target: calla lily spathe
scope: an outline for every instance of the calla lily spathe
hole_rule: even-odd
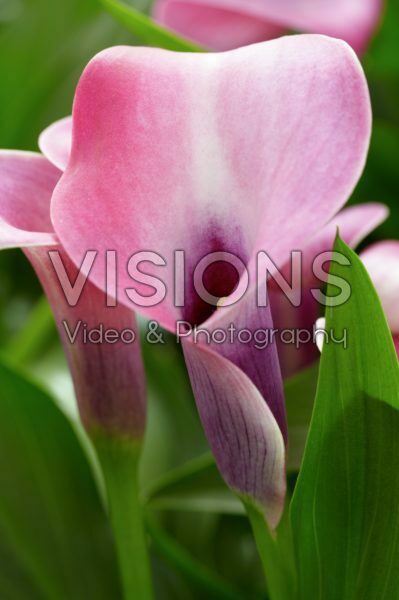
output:
[[[371,112],[366,80],[354,52],[344,43],[321,36],[293,36],[223,54],[180,54],[157,49],[118,47],[103,51],[89,63],[78,86],[74,104],[72,152],[64,174],[52,196],[52,219],[57,235],[74,263],[79,264],[87,248],[97,249],[101,257],[108,249],[118,252],[118,300],[138,310],[173,332],[180,318],[213,330],[233,323],[238,327],[273,327],[269,306],[257,310],[253,284],[242,301],[228,307],[228,301],[216,311],[200,301],[191,283],[197,261],[210,252],[229,252],[239,257],[253,276],[257,252],[265,249],[277,265],[285,264],[291,250],[300,248],[327,223],[345,203],[363,170],[370,136]],[[182,344],[202,423],[222,474],[230,487],[259,504],[272,527],[277,524],[284,504],[286,428],[282,380],[275,343],[262,352],[243,344],[205,345],[186,338]],[[175,306],[171,292],[157,307],[134,306],[125,291],[133,286],[126,268],[131,255],[145,248],[158,253],[164,261],[161,277],[170,291],[173,280],[173,254],[176,249],[185,251],[187,280],[184,306]],[[228,299],[238,282],[216,267],[208,282],[211,294]],[[104,261],[98,260],[89,275],[98,287],[105,287]],[[44,137],[41,145],[60,159],[60,152]],[[152,289],[136,283],[136,291],[146,296]],[[160,274],[150,266],[146,273]]]
[[[290,30],[301,32],[323,34],[345,40],[359,53],[363,52],[379,20],[382,9],[382,0],[254,0],[157,0],[154,6],[154,16],[161,23],[210,49],[225,50],[278,37]]]
[[[332,251],[337,230],[339,230],[341,238],[354,249],[389,216],[389,210],[385,205],[378,203],[366,203],[343,209],[313,237],[303,250],[302,259],[302,301],[299,307],[294,306],[272,278],[269,282],[268,293],[272,310],[273,324],[278,331],[300,329],[306,332],[312,332],[316,320],[323,313],[323,308],[311,294],[311,290],[320,288],[320,281],[313,272],[313,262],[318,255]],[[67,117],[53,124],[42,133],[39,139],[39,144],[42,151],[53,164],[65,169],[69,158],[72,139],[72,117]],[[308,366],[317,359],[319,355],[313,339],[301,344],[298,348],[293,343],[283,343],[278,336],[276,339],[283,378],[288,378]],[[290,279],[290,263],[281,271],[288,283]]]
[[[90,282],[86,281],[78,305],[69,306],[49,257],[49,251],[58,251],[69,278],[74,281],[77,271],[57,239],[50,218],[50,204],[53,191],[62,173],[42,155],[35,153],[2,150],[0,154],[0,249],[21,247],[37,273],[52,308],[63,343],[73,379],[80,413],[83,423],[88,431],[126,436],[138,441],[143,437],[146,417],[145,383],[139,343],[127,345],[120,341],[114,344],[85,344],[80,335],[73,344],[68,338],[64,321],[73,329],[80,320],[89,327],[97,327],[100,322],[109,329],[137,331],[134,313],[124,306],[106,308],[104,293]],[[68,144],[62,136],[61,145],[69,152]]]

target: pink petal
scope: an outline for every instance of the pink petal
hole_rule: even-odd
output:
[[[1,150],[0,155],[0,248],[23,247],[57,244],[50,218],[50,201],[55,186],[59,179],[61,173],[42,156],[36,153]]]
[[[55,122],[44,130],[39,137],[39,147],[41,151],[48,160],[61,170],[64,171],[68,163],[72,141],[72,117],[66,117]]]
[[[109,434],[125,435],[136,440],[144,435],[146,417],[146,403],[145,380],[135,313],[122,305],[111,307],[106,306],[104,293],[89,281],[85,283],[80,299],[75,307],[71,306],[67,302],[48,254],[53,248],[30,248],[25,251],[39,278],[52,308],[71,372],[82,421],[88,431],[95,433],[105,431]],[[103,329],[103,335],[110,335],[111,329],[117,332],[130,331],[126,335],[126,340],[130,340],[131,332],[136,333],[136,340],[130,344],[120,340],[97,342],[100,334],[93,334],[92,342],[83,337],[84,331],[88,333],[100,327]],[[69,277],[72,282],[76,280],[77,270],[59,245],[57,248]],[[69,339],[68,334],[73,335],[80,322],[74,342]]]
[[[313,273],[312,269],[315,258],[324,252],[329,252],[333,250],[334,242],[338,228],[341,237],[347,244],[354,248],[386,219],[389,213],[386,206],[376,203],[369,203],[346,208],[336,215],[311,241],[305,248],[302,255],[303,264],[302,293],[302,301],[299,307],[294,307],[273,281],[269,289],[274,326],[281,331],[287,329],[303,330],[300,334],[301,343],[297,346],[291,343],[282,343],[281,336],[277,337],[279,355],[284,378],[291,376],[307,366],[317,359],[318,354],[313,337],[305,344],[308,332],[312,333],[314,324],[319,316],[324,312],[323,308],[314,298],[311,293],[311,289],[318,289],[323,285]],[[284,269],[284,277],[290,282],[290,265]],[[323,268],[328,272],[328,262]],[[288,334],[285,339],[290,339]]]
[[[221,473],[227,483],[237,492],[252,499],[262,508],[272,529],[277,525],[283,511],[285,491],[285,454],[283,437],[271,412],[257,389],[241,370],[222,357],[201,345],[185,341],[184,348],[185,357],[200,416],[211,448]]]
[[[279,37],[285,32],[285,28],[254,15],[244,9],[237,12],[233,6],[231,7],[203,2],[178,2],[166,0],[158,0],[154,6],[154,18],[162,24],[207,48],[219,51],[231,49]]]
[[[399,241],[384,241],[375,244],[367,248],[360,256],[368,271],[378,293],[380,298],[392,332],[395,335],[399,335]]]
[[[361,52],[366,48],[368,41],[377,25],[382,11],[382,0],[338,0],[327,2],[318,0],[158,0],[155,9],[155,16],[164,24],[179,32],[216,49],[237,47],[242,39],[247,39],[246,43],[259,41],[263,24],[266,40],[273,27],[311,33],[318,33],[340,38],[348,42],[357,52]],[[215,29],[220,22],[220,36],[218,40]],[[239,26],[241,18],[241,31]]]
[[[92,60],[80,80],[74,103],[74,138],[71,159],[52,200],[53,225],[68,253],[77,265],[88,248],[98,250],[103,257],[106,250],[118,251],[118,300],[131,305],[124,289],[134,287],[125,267],[131,254],[145,249],[157,252],[168,263],[165,267],[145,266],[144,270],[162,277],[168,288],[167,299],[154,307],[138,308],[172,330],[176,319],[184,318],[197,323],[210,315],[196,312],[192,290],[188,288],[185,311],[173,306],[173,253],[178,249],[186,251],[188,278],[191,282],[194,267],[205,254],[215,250],[233,252],[253,267],[258,250],[266,250],[278,265],[286,262],[290,250],[300,248],[343,206],[362,172],[369,142],[371,115],[369,97],[364,75],[354,54],[344,43],[319,36],[292,36],[223,54],[180,54],[157,49],[120,47],[104,51]],[[90,276],[99,287],[105,286],[104,261],[99,258]],[[134,283],[135,290],[147,295],[152,291],[147,285]]]
[[[315,280],[312,270],[312,265],[315,258],[322,253],[333,249],[335,239],[338,230],[341,238],[350,247],[355,248],[371,233],[389,217],[389,210],[387,206],[379,203],[368,203],[352,206],[344,209],[333,218],[320,232],[315,235],[311,241],[305,248],[303,254],[303,269],[305,282],[308,286],[314,284]]]

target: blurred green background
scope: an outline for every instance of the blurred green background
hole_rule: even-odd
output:
[[[0,0],[0,148],[36,150],[38,134],[52,121],[70,114],[74,91],[81,71],[92,56],[101,49],[116,44],[136,44],[136,40],[107,14],[96,0]],[[399,0],[388,0],[380,27],[362,61],[369,81],[374,113],[373,139],[365,172],[350,202],[384,202],[391,208],[391,217],[367,242],[388,238],[399,238]],[[211,464],[203,494],[201,510],[194,513],[186,510],[164,512],[163,521],[165,529],[196,558],[237,585],[250,582],[253,595],[262,588],[263,580],[248,523],[238,514],[241,509],[230,495],[221,494],[220,482]],[[207,447],[197,418],[185,372],[175,345],[171,343],[164,348],[158,346],[146,360],[151,400],[149,442],[145,458],[143,480],[149,487],[158,475],[206,451]],[[41,304],[36,310],[36,323],[45,323],[38,340],[34,327],[29,335],[34,344],[24,357],[28,337],[22,350],[19,336],[31,318],[32,310],[41,296],[40,287],[28,262],[20,251],[0,252],[0,350],[10,355],[10,346],[26,360],[25,366],[53,392],[70,414],[74,415],[73,393],[55,330],[48,318],[47,307]],[[179,577],[160,554],[154,554],[154,562],[164,591],[158,596],[178,598],[209,597],[187,584],[187,577]],[[183,498],[186,508],[192,502],[193,482],[185,489],[173,490],[169,498],[163,498],[164,506],[180,507]],[[131,5],[145,11],[150,10],[150,0],[130,0]]]

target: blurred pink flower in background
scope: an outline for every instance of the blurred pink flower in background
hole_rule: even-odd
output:
[[[159,22],[209,49],[218,50],[226,50],[278,37],[290,31],[323,34],[345,40],[359,54],[364,51],[379,21],[382,9],[382,0],[157,0],[154,7],[154,16]]]
[[[392,333],[396,349],[399,357],[399,242],[386,240],[375,244],[365,249],[360,256],[375,286],[380,299]]]

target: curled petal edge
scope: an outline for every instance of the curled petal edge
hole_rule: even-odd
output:
[[[264,515],[270,527],[275,530],[282,515],[286,490],[285,467],[285,446],[283,436],[273,415],[259,391],[245,374],[231,362],[204,346],[184,339],[183,348],[186,362],[200,417],[209,443],[222,476],[228,485],[241,496],[252,501]]]

